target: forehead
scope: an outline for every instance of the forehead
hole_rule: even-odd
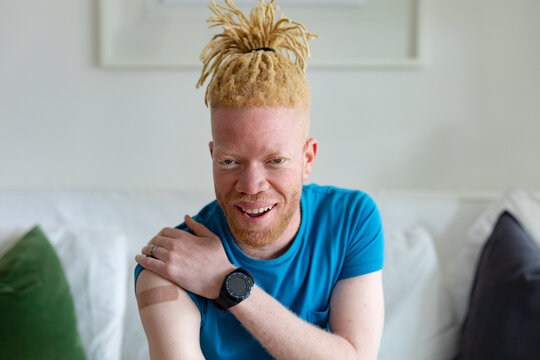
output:
[[[292,108],[278,107],[250,107],[246,108],[223,108],[213,109],[211,114],[212,134],[214,143],[226,146],[226,143],[240,143],[247,142],[254,139],[261,142],[268,141],[276,142],[305,141],[306,131],[308,124],[308,115],[304,112]]]

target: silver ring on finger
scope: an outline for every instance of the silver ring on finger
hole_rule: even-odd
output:
[[[155,251],[158,247],[158,245],[153,245],[150,251],[150,255],[152,258],[156,258],[154,254]]]

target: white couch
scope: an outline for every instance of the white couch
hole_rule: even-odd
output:
[[[32,191],[28,190],[0,190],[0,256],[11,246],[17,237],[35,224],[40,224],[57,250],[65,269],[74,297],[79,329],[89,359],[148,359],[146,339],[139,318],[135,300],[133,282],[134,256],[162,227],[179,225],[185,214],[194,214],[214,197],[211,192],[86,190]],[[513,209],[539,240],[540,232],[527,217],[540,215],[538,203],[522,189],[511,189],[503,196],[492,194],[476,194],[371,192],[381,211],[386,239],[384,281],[386,318],[379,359],[394,360],[450,359],[455,351],[460,325],[465,315],[468,293],[478,253],[498,213],[504,207]]]

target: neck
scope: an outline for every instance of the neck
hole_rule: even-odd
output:
[[[301,208],[299,206],[286,229],[275,241],[268,245],[263,247],[257,248],[247,245],[240,241],[234,239],[239,248],[248,256],[255,259],[268,260],[276,258],[284,254],[289,249],[293,242],[300,227],[301,219]]]

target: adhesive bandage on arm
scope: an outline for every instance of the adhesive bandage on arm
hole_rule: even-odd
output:
[[[179,295],[177,287],[174,285],[168,285],[166,286],[156,287],[141,292],[136,295],[138,302],[138,306],[139,310],[151,305],[165,302],[177,300]]]

